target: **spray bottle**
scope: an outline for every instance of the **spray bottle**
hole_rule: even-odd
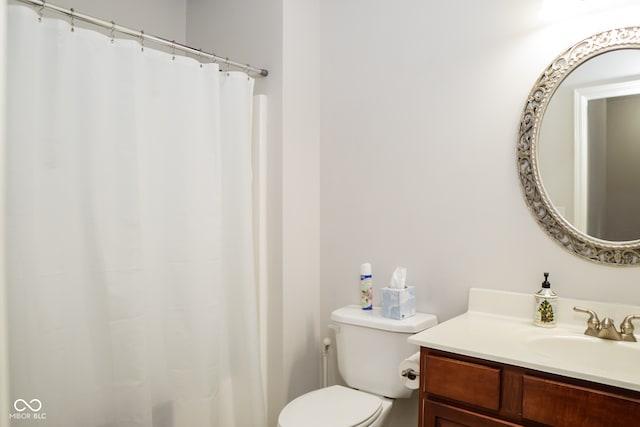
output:
[[[373,297],[371,265],[370,263],[363,263],[360,268],[360,277],[361,299],[361,306],[363,310],[372,310],[372,305]]]

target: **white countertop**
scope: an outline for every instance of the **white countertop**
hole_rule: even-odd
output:
[[[533,295],[474,288],[470,291],[468,312],[410,337],[409,342],[416,345],[551,373],[640,391],[640,342],[632,343],[607,340],[585,336],[587,315],[573,311],[574,305],[594,310],[602,320],[606,316],[613,318],[617,329],[624,316],[631,314],[640,314],[640,307],[562,298],[558,298],[557,312],[558,324],[554,329],[535,326],[532,321],[534,303]]]

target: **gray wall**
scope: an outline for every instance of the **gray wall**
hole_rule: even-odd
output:
[[[640,157],[640,102],[640,96],[626,96],[609,99],[607,103],[607,173],[606,180],[607,186],[605,239],[619,241],[640,239],[640,174],[640,168],[638,164]]]
[[[8,417],[10,408],[9,397],[9,386],[8,382],[9,374],[7,344],[8,346],[8,327],[7,323],[5,269],[4,261],[0,262],[0,269],[3,273],[0,277],[0,379],[0,421],[0,427],[5,427],[8,423]],[[4,153],[5,147],[6,97],[5,93],[6,87],[6,34],[4,30],[0,32],[0,160],[3,165],[5,160]],[[0,3],[0,23],[3,23],[2,28],[7,28],[4,24],[6,20],[6,2]],[[5,212],[5,197],[4,194],[0,197],[0,212]],[[3,242],[0,246],[0,255],[2,260],[5,259],[5,245]],[[0,234],[1,241],[5,242],[4,229]],[[0,220],[5,223],[4,213],[0,215]],[[0,183],[4,188],[4,179],[1,179]],[[4,178],[4,168],[2,171]]]

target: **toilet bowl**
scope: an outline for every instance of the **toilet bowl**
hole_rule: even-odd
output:
[[[331,315],[336,336],[336,348],[339,373],[348,387],[337,385],[313,391],[298,397],[286,405],[279,415],[278,427],[382,427],[393,405],[393,399],[410,397],[413,391],[404,385],[398,372],[398,366],[406,358],[418,351],[417,347],[407,342],[408,336],[438,324],[435,315],[420,313],[403,320],[383,318],[378,307],[365,311],[358,306],[348,306],[333,311]]]
[[[312,391],[293,400],[281,411],[278,421],[278,427],[381,427],[391,409],[393,400],[338,385]]]

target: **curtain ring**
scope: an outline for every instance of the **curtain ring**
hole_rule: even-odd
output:
[[[140,36],[141,52],[144,52],[144,39],[145,39],[144,35],[144,31],[142,29],[140,32]]]
[[[172,60],[175,60],[175,51],[176,47],[175,44],[175,40],[172,40],[171,48]]]
[[[43,14],[43,10],[45,7],[45,3],[47,3],[43,0],[41,5],[38,10],[38,22],[42,22]]]
[[[212,64],[217,64],[218,58],[216,54],[215,53],[211,53],[211,56],[209,58],[210,61],[207,63]]]
[[[227,56],[225,59],[226,63],[225,73],[226,73],[228,77],[229,74],[229,70],[230,66],[229,59]]]
[[[200,47],[198,50],[198,57],[199,67],[202,68],[203,68],[202,55],[202,50]]]
[[[71,21],[70,19],[71,28],[71,32],[75,32],[74,20],[75,16],[74,15],[75,13],[73,8],[70,9],[70,13]]]
[[[111,21],[111,27],[110,31],[111,43],[114,44],[115,42],[115,33],[114,35],[115,29],[115,22],[113,21]]]

